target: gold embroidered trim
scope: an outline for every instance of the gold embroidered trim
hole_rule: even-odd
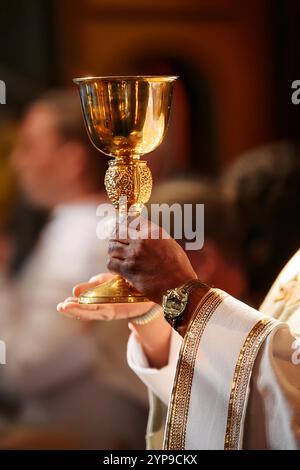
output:
[[[164,444],[164,449],[177,450],[185,449],[185,440],[191,390],[194,372],[196,357],[198,351],[201,338],[207,324],[214,312],[226,296],[225,293],[216,289],[211,289],[202,299],[195,311],[184,338],[180,351],[168,414]]]
[[[257,322],[249,333],[240,352],[234,373],[228,409],[226,433],[225,434],[224,450],[238,450],[240,438],[244,406],[252,371],[257,354],[263,342],[276,324],[274,320],[266,318]]]

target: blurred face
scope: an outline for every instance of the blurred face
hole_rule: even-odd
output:
[[[35,104],[27,113],[20,127],[19,140],[12,157],[12,161],[18,177],[20,185],[29,199],[36,205],[44,207],[52,207],[57,203],[64,199],[65,193],[67,189],[66,184],[63,153],[64,153],[64,143],[56,127],[56,120],[55,113],[51,108],[43,104]]]

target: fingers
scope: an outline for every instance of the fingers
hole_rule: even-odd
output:
[[[145,227],[148,226],[148,221],[139,216],[137,217],[127,217],[123,220],[117,221],[113,229],[110,234],[110,241],[116,241],[124,245],[128,245],[133,240],[140,238],[141,234],[145,231]]]
[[[125,244],[123,245],[129,244],[128,227],[127,221],[122,221],[124,222],[117,222],[112,231],[111,232],[109,237],[110,241],[117,241],[120,243]]]
[[[129,275],[135,274],[139,268],[139,265],[141,261],[142,254],[141,243],[138,241],[133,241],[128,245],[122,244],[117,241],[111,241],[109,245],[108,252],[110,257],[107,264],[107,268],[112,272],[118,274],[124,275],[126,277]]]
[[[109,321],[121,319],[125,319],[141,315],[154,306],[153,302],[147,302],[132,304],[83,304],[79,304],[77,300],[72,300],[59,303],[56,310],[66,316],[80,320],[84,320],[88,321],[95,320]]]
[[[58,303],[57,310],[58,312],[63,314],[66,316],[74,319],[87,321],[94,320],[94,305],[89,305],[88,307],[84,305],[78,304],[78,303],[77,299],[73,301],[66,301],[59,304]]]
[[[129,216],[122,219],[117,220],[112,229],[109,236],[110,241],[118,241],[118,242],[126,245],[130,244],[132,240],[135,240],[143,238],[151,238],[155,239],[166,238],[170,238],[170,235],[160,226],[155,224],[142,216],[134,217]]]
[[[107,267],[109,270],[110,271],[117,274],[122,274],[122,273],[124,269],[124,265],[123,267],[124,260],[123,260],[116,258],[109,258],[107,265]]]
[[[121,259],[125,259],[128,255],[129,250],[129,246],[126,244],[122,243],[118,241],[114,241],[110,240],[108,248],[108,252],[109,256],[114,258]]]

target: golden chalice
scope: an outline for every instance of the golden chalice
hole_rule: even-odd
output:
[[[73,80],[79,91],[86,129],[93,144],[99,151],[115,159],[109,161],[109,166],[105,176],[105,187],[109,198],[113,204],[119,211],[126,212],[130,206],[132,213],[140,213],[144,205],[150,198],[152,186],[152,176],[145,160],[140,160],[141,156],[151,152],[159,146],[163,139],[166,131],[170,113],[173,85],[177,77],[167,76],[113,76],[111,77],[95,77],[77,78]],[[135,289],[122,276],[116,276],[113,280],[102,284],[81,294],[78,302],[87,304],[137,302],[147,301],[146,297]]]

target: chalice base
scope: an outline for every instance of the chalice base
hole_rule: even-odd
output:
[[[78,300],[80,304],[91,304],[114,303],[126,303],[149,302],[149,300],[141,293],[128,283],[125,279],[120,276],[116,276],[115,278],[107,282],[103,283],[96,287],[85,291],[80,295]]]

